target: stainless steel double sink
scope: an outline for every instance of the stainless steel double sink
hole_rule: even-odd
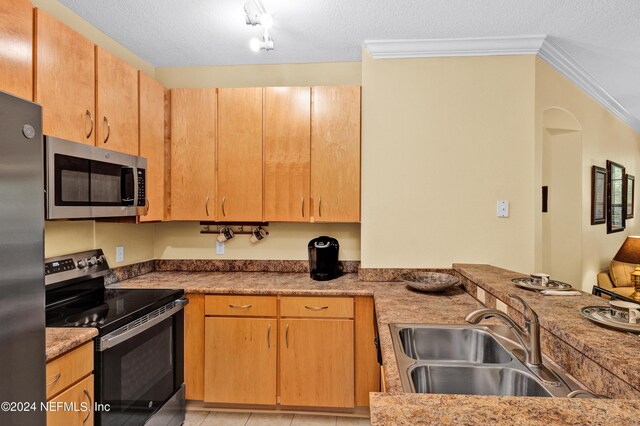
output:
[[[546,361],[544,367],[526,366],[523,354],[518,344],[508,338],[510,334],[509,328],[501,325],[459,325],[390,324],[392,338],[404,390],[408,392],[423,393],[514,396],[547,397],[565,397],[573,390],[580,389],[579,385]]]

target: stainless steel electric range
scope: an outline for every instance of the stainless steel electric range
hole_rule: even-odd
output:
[[[108,404],[109,410],[95,413],[96,425],[180,425],[185,419],[185,401],[183,367],[184,314],[183,307],[188,303],[183,290],[155,289],[110,289],[105,287],[105,277],[110,270],[102,249],[45,259],[46,309],[46,326],[51,327],[96,327],[99,333],[95,340],[95,398],[97,403]]]

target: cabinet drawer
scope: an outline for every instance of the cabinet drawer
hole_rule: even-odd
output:
[[[46,415],[47,419],[47,426],[70,426],[79,425],[88,426],[93,425],[94,380],[94,376],[91,375],[86,378],[50,401],[49,402],[49,410]],[[67,409],[61,404],[63,403],[67,404]]]
[[[277,314],[277,304],[275,296],[252,296],[230,295],[218,295],[214,296],[205,296],[205,315],[228,316],[271,316],[275,317]]]
[[[354,302],[352,298],[336,297],[283,297],[281,300],[281,317],[318,317],[341,318],[353,318],[354,314]]]
[[[94,359],[93,342],[88,342],[82,346],[47,363],[46,368],[46,394],[47,400],[59,393],[92,372],[94,367],[93,363]]]

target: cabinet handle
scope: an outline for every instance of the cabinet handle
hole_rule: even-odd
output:
[[[205,197],[205,208],[206,216],[209,216],[208,205],[209,197],[207,197],[209,196]]]
[[[88,138],[92,135],[94,128],[94,120],[90,111],[87,108],[86,113],[86,114],[90,120],[91,124],[91,128],[89,132],[86,136],[86,138]]]
[[[145,198],[146,209],[146,213],[147,215],[150,209],[150,200],[147,198]]]
[[[252,304],[238,305],[229,304],[229,307],[233,309],[247,309],[252,307]]]
[[[306,306],[305,304],[305,308],[309,310],[315,311],[319,311],[323,310],[328,309],[328,306],[321,306],[317,307],[313,306]]]
[[[61,373],[59,371],[55,376],[53,380],[49,383],[46,384],[46,387],[48,387],[52,385],[57,382],[60,378],[61,377]]]
[[[289,327],[288,323],[285,327],[285,340],[286,348],[290,347],[289,346],[289,341],[288,337],[289,333]]]
[[[271,325],[269,322],[267,329],[267,344],[269,350],[270,348],[270,339],[271,329]]]
[[[301,204],[301,209],[303,219],[305,217],[304,210],[304,197],[302,197]]]
[[[90,405],[89,411],[83,421],[83,424],[85,424],[91,415],[92,411],[93,402],[91,396],[85,387],[83,390],[85,395],[86,395],[89,400],[89,407]]]
[[[107,135],[103,142],[104,143],[106,144],[109,139],[110,135],[110,124],[106,116],[104,116],[103,119],[107,126]]]
[[[322,199],[320,196],[319,200],[319,204],[318,207],[319,217],[321,217],[322,216],[321,211]]]
[[[223,197],[222,202],[221,209],[222,207],[222,212],[223,216],[225,216],[226,218],[225,207],[226,197]]]

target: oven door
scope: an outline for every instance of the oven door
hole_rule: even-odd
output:
[[[180,390],[183,384],[183,322],[184,312],[182,308],[187,300],[181,299],[168,309],[163,308],[148,315],[149,318],[138,319],[123,332],[124,327],[101,338],[97,346],[95,370],[96,374],[95,389],[96,403],[109,405],[109,410],[96,411],[95,416],[98,425],[143,425],[168,401]]]

